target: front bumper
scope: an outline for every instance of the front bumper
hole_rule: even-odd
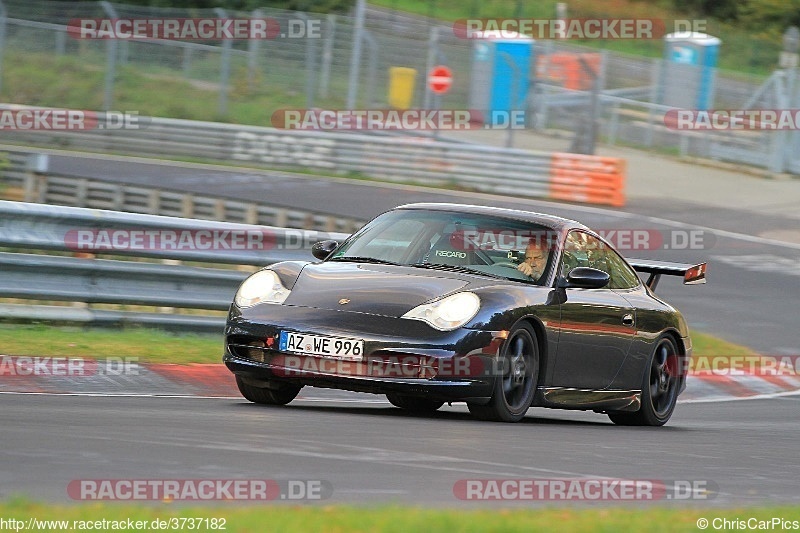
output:
[[[296,384],[382,394],[389,392],[423,396],[444,401],[472,400],[479,403],[490,398],[493,390],[499,353],[504,337],[502,332],[462,329],[446,332],[438,331],[419,321],[383,316],[296,306],[265,304],[246,309],[232,306],[226,326],[224,364],[234,373],[251,382],[290,382]],[[278,336],[282,330],[332,336],[364,339],[364,359],[358,362],[280,352],[276,349]]]

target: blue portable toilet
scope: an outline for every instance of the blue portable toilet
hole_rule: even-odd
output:
[[[530,71],[533,58],[534,39],[514,32],[484,31],[474,33],[475,40],[473,46],[471,80],[469,98],[469,108],[484,113],[484,123],[495,125],[502,124],[510,119],[509,111],[526,110]],[[524,114],[518,117],[516,125],[524,126]]]
[[[665,35],[665,53],[660,88],[659,101],[663,104],[681,108],[706,110],[712,107],[717,64],[721,39],[700,32],[679,32]]]

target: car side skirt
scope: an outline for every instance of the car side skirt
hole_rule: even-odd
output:
[[[535,406],[562,409],[604,411],[608,410],[617,411],[638,411],[641,405],[641,390],[595,390],[560,387],[538,387],[537,392],[537,399],[534,403]]]

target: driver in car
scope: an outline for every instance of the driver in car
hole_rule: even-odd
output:
[[[532,278],[537,279],[543,274],[547,261],[543,246],[535,239],[531,239],[528,244],[525,253],[525,260],[516,268],[522,273]]]

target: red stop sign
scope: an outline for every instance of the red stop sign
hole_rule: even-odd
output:
[[[429,86],[434,93],[439,94],[446,93],[450,88],[452,84],[452,72],[447,66],[436,66],[429,72],[428,81]]]

